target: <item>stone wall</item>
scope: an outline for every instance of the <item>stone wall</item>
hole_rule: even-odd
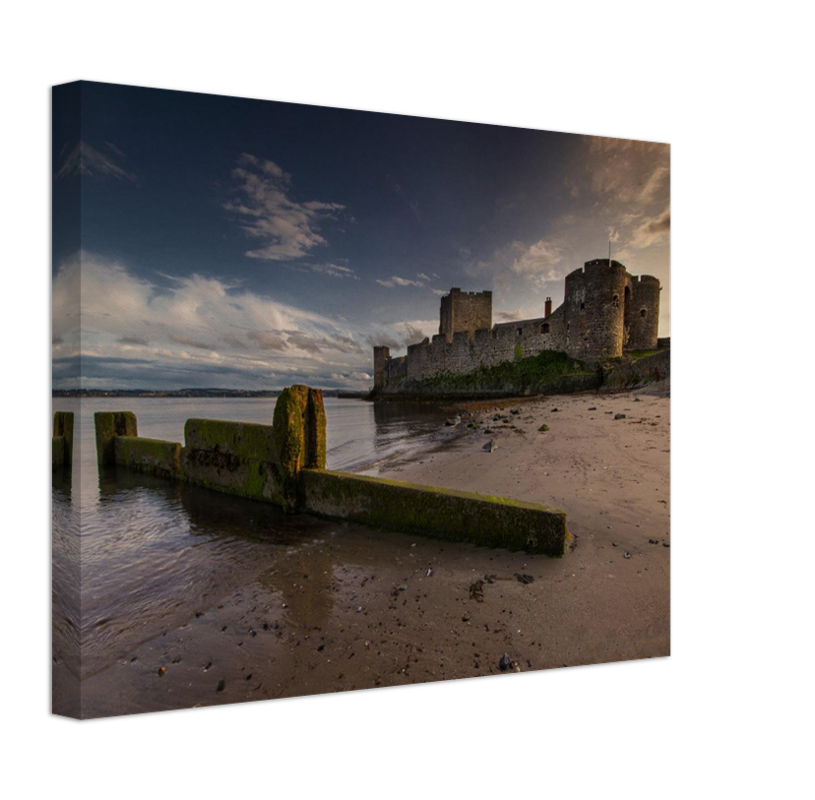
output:
[[[494,329],[476,330],[472,336],[465,332],[456,333],[451,339],[444,335],[433,336],[432,342],[427,339],[420,343],[408,347],[407,362],[407,377],[410,382],[419,381],[445,373],[462,374],[484,367],[492,367],[509,360],[536,355],[545,350],[563,351],[567,342],[562,312],[559,308],[548,318],[496,325]]]
[[[541,318],[491,326],[491,292],[466,293],[454,288],[441,299],[440,334],[408,347],[406,358],[390,359],[388,348],[374,347],[374,387],[377,392],[397,382],[404,390],[410,390],[410,384],[444,374],[459,374],[497,365],[511,359],[536,355],[545,350],[559,351],[587,363],[597,363],[609,358],[621,358],[626,351],[657,349],[660,284],[653,276],[631,276],[620,262],[597,258],[566,276],[564,302],[553,312]]]
[[[606,374],[602,388],[611,390],[628,389],[645,384],[662,380],[670,377],[670,349],[663,349],[655,353],[616,366]]]
[[[653,276],[644,275],[639,277],[629,277],[629,285],[632,292],[625,309],[625,327],[627,336],[624,347],[626,351],[651,350],[658,348],[658,331],[660,300],[660,282]]]

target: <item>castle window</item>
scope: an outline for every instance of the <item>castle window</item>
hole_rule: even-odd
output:
[[[545,334],[549,332],[550,328],[549,323],[543,323],[541,326],[541,333]]]
[[[580,309],[583,310],[585,310],[586,306],[585,302],[582,302],[580,305]]]
[[[522,335],[523,331],[524,330],[520,327],[518,327],[517,330],[517,335],[520,336]]]
[[[645,318],[647,315],[647,311],[646,309],[642,309],[640,312],[640,317]]]
[[[615,308],[619,308],[620,304],[619,300],[619,296],[615,294],[613,297],[612,302],[612,307]]]

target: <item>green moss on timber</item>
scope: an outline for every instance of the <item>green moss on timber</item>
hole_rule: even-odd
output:
[[[135,416],[132,412],[124,411],[122,412],[96,412],[94,416],[98,464],[105,466],[115,466],[115,457],[114,438],[118,436],[137,437],[137,421]]]
[[[58,411],[54,413],[53,428],[53,437],[64,437],[64,448],[63,460],[65,464],[72,465],[73,447],[74,421],[74,416],[73,412],[64,412]]]
[[[302,471],[306,510],[319,515],[353,521],[377,527],[488,546],[546,554],[555,557],[563,556],[569,536],[566,527],[565,513],[547,508],[541,505],[508,499],[333,471],[308,469]]]
[[[664,352],[660,350],[639,350],[628,353],[635,360],[662,352]]]
[[[258,461],[275,461],[275,453],[272,426],[250,423],[192,418],[185,423],[185,446],[191,449],[227,453],[241,459],[248,459]]]
[[[309,414],[310,424],[313,428],[312,441],[308,443],[308,455],[306,466],[313,468],[324,469],[326,464],[326,433],[327,423],[323,399],[322,391],[317,389],[311,389],[309,393]]]
[[[308,388],[300,385],[285,388],[278,397],[275,407],[273,420],[274,442],[280,465],[284,470],[293,474],[299,471],[305,450],[305,434],[304,417],[308,402]]]
[[[61,436],[54,436],[52,439],[52,469],[63,466],[65,463],[65,438]]]
[[[123,466],[132,470],[168,479],[177,479],[181,477],[180,456],[181,444],[162,440],[133,437],[116,437],[114,443],[117,466]]]

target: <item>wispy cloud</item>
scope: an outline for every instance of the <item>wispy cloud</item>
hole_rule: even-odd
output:
[[[64,156],[59,169],[55,176],[57,180],[79,177],[86,178],[110,178],[135,182],[137,179],[135,175],[124,168],[119,162],[123,161],[125,157],[121,150],[110,142],[106,142],[103,149],[96,149],[84,141],[80,141],[70,150],[63,149]]]
[[[404,278],[397,276],[392,276],[389,280],[376,279],[376,283],[384,287],[393,288],[397,286],[404,287],[412,286],[419,287],[425,286],[423,282]]]
[[[662,212],[656,216],[644,219],[635,229],[631,238],[630,245],[638,249],[642,249],[664,240],[670,234],[671,218],[670,205]]]
[[[591,188],[596,196],[611,196],[619,203],[640,206],[648,205],[662,191],[667,192],[670,172],[670,149],[668,144],[601,137],[589,137],[588,151],[585,155],[585,166],[591,178]]]
[[[429,338],[438,333],[439,320],[410,320],[385,324],[380,324],[364,337],[365,342],[370,346],[387,346],[393,351],[390,355],[395,355],[398,351],[403,350],[409,345],[420,342],[425,338]]]
[[[305,271],[321,274],[336,278],[347,278],[359,280],[359,277],[354,270],[347,266],[333,263],[327,263],[323,264],[312,264],[303,266]]]
[[[222,205],[239,220],[241,229],[249,236],[260,241],[259,247],[246,251],[245,255],[251,258],[275,261],[303,258],[315,248],[329,244],[319,230],[324,221],[334,219],[346,206],[335,202],[311,201],[298,201],[293,197],[292,177],[274,162],[244,152],[238,160],[238,166],[232,171],[233,185],[232,197]]]
[[[561,262],[563,258],[562,247],[550,239],[542,238],[528,246],[515,241],[510,248],[517,253],[511,263],[512,271],[521,274],[533,274],[537,275],[551,271],[553,267]]]

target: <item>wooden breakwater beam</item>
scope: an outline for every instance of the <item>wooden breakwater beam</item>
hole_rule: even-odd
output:
[[[303,386],[284,388],[277,400],[271,425],[190,418],[185,425],[185,445],[138,437],[136,418],[131,412],[100,412],[95,415],[99,466],[117,466],[169,479],[180,480],[216,491],[275,504],[290,512],[305,512],[332,519],[358,523],[377,528],[561,557],[571,538],[566,528],[566,513],[532,503],[326,470],[326,421],[322,391]]]
[[[301,474],[304,487],[304,507],[310,514],[360,523],[374,527],[491,547],[499,547],[562,557],[570,537],[567,531],[565,513],[536,504],[477,494],[323,469],[304,469]]]
[[[52,469],[72,466],[73,456],[74,412],[58,412],[54,412],[52,442]]]

